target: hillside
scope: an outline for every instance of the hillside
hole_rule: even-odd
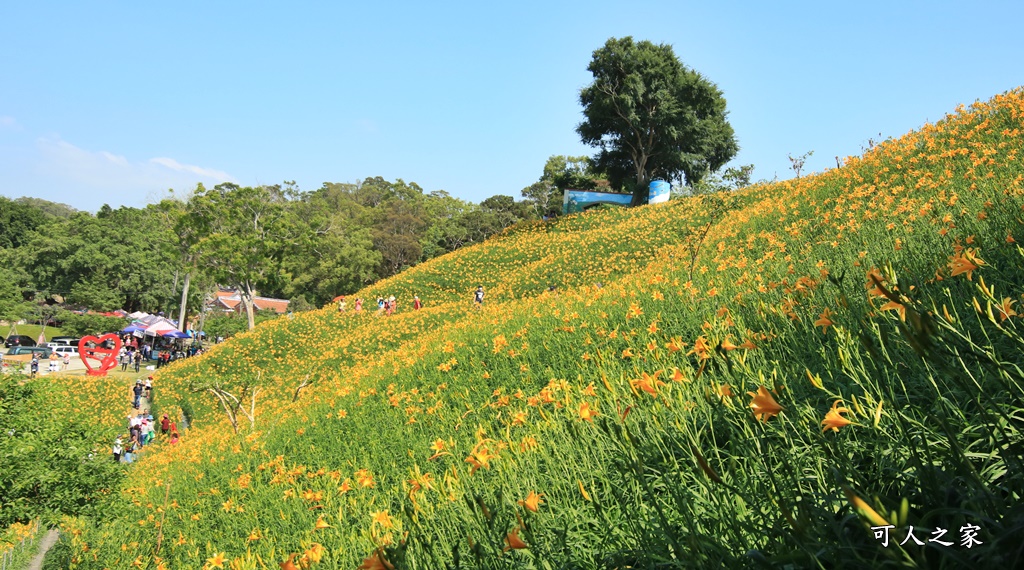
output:
[[[423,568],[879,567],[912,564],[953,567],[968,563],[1021,564],[1023,428],[1024,424],[1021,319],[1024,191],[1024,91],[1016,90],[955,113],[816,176],[634,209],[591,212],[556,221],[518,226],[481,244],[431,260],[356,294],[368,300],[393,293],[401,302],[394,317],[338,312],[334,306],[272,322],[156,374],[160,410],[192,415],[192,427],[177,446],[162,444],[132,467],[103,519],[68,519],[57,555],[73,568]],[[118,428],[111,404],[128,398],[110,382],[67,379],[57,405]],[[225,390],[256,408],[252,423],[239,411],[237,436],[210,387]],[[940,527],[953,546],[905,544],[909,524],[924,542]],[[961,546],[964,526],[975,525],[983,545]],[[488,291],[483,310],[473,309],[470,295],[479,283]],[[887,547],[869,527],[894,525]],[[410,311],[413,293],[424,299],[424,310]]]

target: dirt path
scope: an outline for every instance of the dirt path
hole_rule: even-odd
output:
[[[42,570],[43,562],[46,554],[49,550],[56,542],[58,538],[58,531],[55,529],[48,530],[39,543],[37,554],[32,559],[27,567],[27,570]]]

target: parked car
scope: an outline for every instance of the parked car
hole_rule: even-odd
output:
[[[5,347],[8,348],[16,346],[32,347],[36,345],[35,341],[30,337],[26,335],[9,335],[5,341]]]
[[[68,336],[55,336],[51,338],[51,342],[65,345],[70,346],[77,346],[80,340],[78,337]]]
[[[78,357],[79,353],[77,346],[59,346],[53,349],[59,356],[63,357],[64,355],[68,355],[72,357]]]
[[[38,354],[40,359],[49,358],[53,351],[49,347],[41,346],[13,346],[8,350],[7,354],[13,356],[17,355],[34,354],[32,353]]]

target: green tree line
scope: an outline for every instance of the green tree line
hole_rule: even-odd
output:
[[[36,198],[0,199],[0,320],[61,318],[54,305],[97,311],[165,311],[176,318],[183,304],[193,314],[216,285],[236,287],[248,303],[255,294],[292,300],[296,309],[318,306],[420,262],[483,240],[520,221],[535,219],[549,212],[529,200],[521,201],[500,194],[475,205],[440,190],[428,192],[415,183],[374,177],[355,183],[327,183],[313,191],[301,191],[292,183],[246,188],[227,183],[209,189],[199,185],[185,197],[170,195],[142,208],[104,206],[94,214]]]

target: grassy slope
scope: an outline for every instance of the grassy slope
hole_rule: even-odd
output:
[[[1024,96],[1018,91],[948,117],[821,175],[655,207],[594,213],[527,227],[426,263],[359,293],[366,299],[393,293],[406,303],[393,318],[337,313],[331,308],[265,324],[204,355],[159,372],[161,403],[182,402],[195,413],[195,425],[180,446],[163,448],[136,465],[108,521],[74,521],[68,554],[82,567],[199,567],[219,553],[240,568],[275,568],[282,561],[351,569],[375,552],[401,567],[626,567],[770,564],[877,566],[912,561],[953,565],[969,559],[1007,564],[1018,548],[1003,539],[1021,530],[1021,424],[1021,343],[1015,311],[1024,272],[1014,236],[1022,236],[1021,130]],[[881,548],[867,527],[882,522],[957,530],[967,522],[981,526],[986,548]],[[242,416],[237,438],[211,394],[200,390],[215,383],[238,395],[245,384],[258,388],[255,427]],[[782,413],[756,420],[745,394],[772,390]],[[822,420],[833,406],[856,423],[823,434]],[[479,282],[488,289],[487,308],[473,311],[470,294]],[[424,311],[407,312],[413,292],[425,299]],[[530,492],[544,493],[535,513]],[[883,287],[868,281],[873,267]]]

